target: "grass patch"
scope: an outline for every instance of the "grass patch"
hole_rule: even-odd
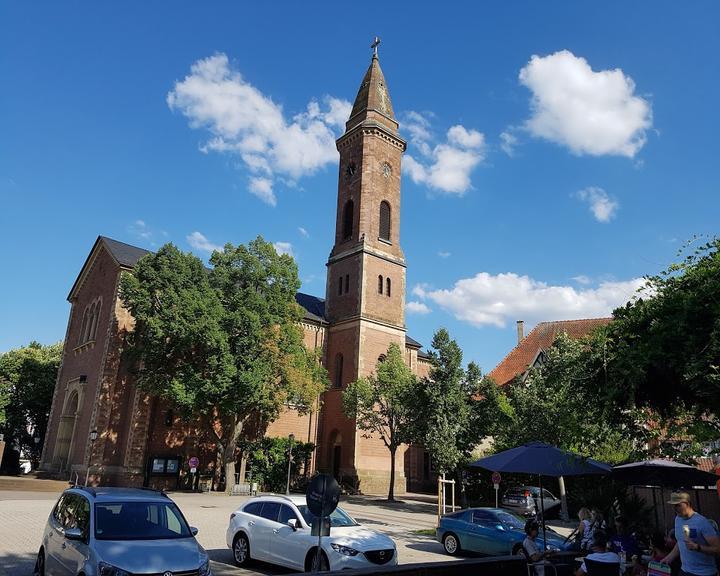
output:
[[[429,529],[425,529],[415,530],[411,533],[415,535],[431,536],[435,536],[436,532],[437,531],[433,528]]]

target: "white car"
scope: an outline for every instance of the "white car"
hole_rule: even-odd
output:
[[[308,508],[304,496],[265,495],[252,498],[231,514],[226,536],[227,546],[232,549],[235,564],[245,566],[251,558],[301,571],[310,571],[317,556],[318,536],[311,536],[311,526],[314,516]],[[396,545],[388,536],[363,527],[338,507],[330,516],[330,536],[321,538],[320,570],[339,570],[353,568],[366,568],[378,565],[396,565],[398,561]]]

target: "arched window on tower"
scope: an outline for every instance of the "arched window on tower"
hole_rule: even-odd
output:
[[[343,211],[343,228],[342,239],[345,240],[350,239],[353,233],[354,211],[354,204],[352,200],[348,200],[345,204]]]
[[[338,295],[342,295],[343,291],[343,280],[342,276],[339,276],[338,279]]]
[[[378,277],[378,292],[379,294],[383,294],[383,281],[384,283],[383,277],[384,276],[380,275]]]
[[[346,275],[345,278],[345,293],[348,293],[349,291],[349,275]]]
[[[388,277],[386,280],[386,294],[389,298],[391,295],[391,279]]]
[[[336,388],[341,388],[343,383],[343,365],[344,361],[343,356],[340,352],[336,355],[335,376],[335,384],[334,382]]]
[[[95,340],[96,338],[98,323],[100,314],[101,302],[102,301],[98,301],[95,305],[91,322],[90,340]]]
[[[380,230],[379,235],[380,239],[384,240],[389,242],[391,235],[391,211],[390,204],[386,201],[382,201],[380,205],[380,215],[379,213]]]

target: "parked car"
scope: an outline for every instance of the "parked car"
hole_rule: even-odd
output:
[[[533,486],[520,486],[508,489],[503,496],[501,500],[500,506],[525,517],[533,517],[540,513],[541,509],[540,494],[540,488]],[[547,490],[543,488],[543,504],[546,518],[550,517],[559,513],[561,501]]]
[[[74,487],[64,491],[49,516],[36,561],[35,574],[42,576],[47,575],[124,576],[150,574],[177,574],[211,576],[208,554],[195,539],[198,529],[190,527],[175,503],[162,492],[142,489]]]
[[[259,560],[301,571],[310,571],[317,555],[318,537],[311,534],[311,527],[314,516],[309,510],[304,496],[265,495],[253,497],[231,514],[226,536],[227,546],[232,549],[235,564],[243,567],[252,559]],[[320,570],[337,570],[353,568],[365,568],[383,564],[396,565],[398,561],[396,545],[388,536],[361,526],[338,506],[330,516],[330,535],[321,539]]]
[[[504,555],[521,553],[522,543],[526,536],[524,529],[526,520],[505,510],[498,508],[472,508],[442,516],[436,532],[436,539],[442,543],[446,553],[450,555],[457,555],[461,550],[489,555]],[[565,542],[565,538],[548,528],[547,532],[547,549],[541,532],[536,541],[540,550],[562,551],[571,549],[572,543]]]

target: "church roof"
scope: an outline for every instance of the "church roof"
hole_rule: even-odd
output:
[[[350,117],[346,125],[346,129],[348,130],[366,118],[368,111],[375,111],[393,121],[394,127],[397,126],[389,94],[383,73],[380,67],[378,57],[374,54],[370,65],[364,77],[356,97]]]
[[[113,257],[121,266],[130,268],[134,267],[138,260],[150,252],[147,250],[104,236],[98,237],[103,241],[107,249]]]
[[[541,322],[514,348],[507,355],[488,375],[497,384],[502,386],[511,382],[518,376],[524,373],[535,361],[540,353],[549,348],[560,333],[564,332],[571,338],[576,339],[586,336],[598,327],[608,325],[613,318],[593,318],[574,320]]]

